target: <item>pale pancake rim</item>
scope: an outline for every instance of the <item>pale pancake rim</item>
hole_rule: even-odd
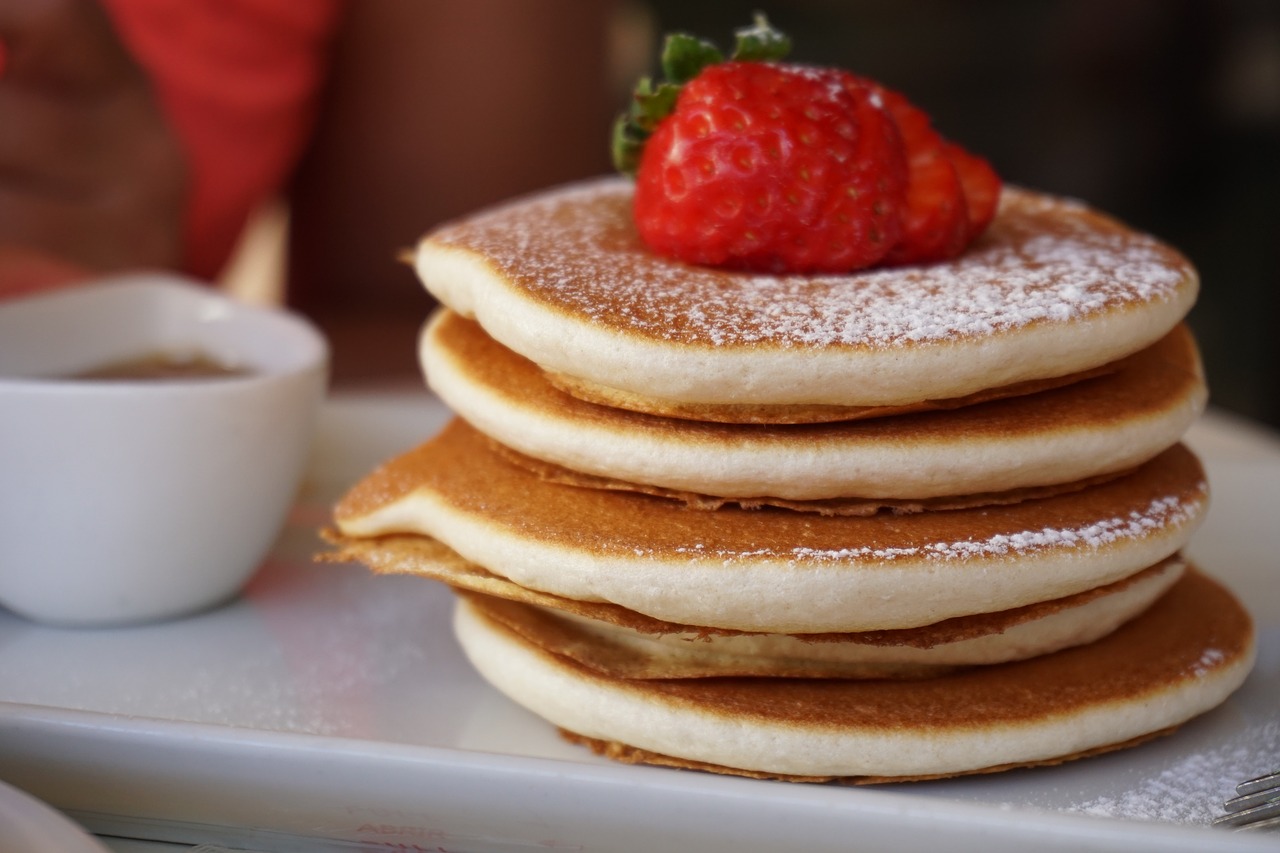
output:
[[[360,538],[396,533],[417,533],[436,538],[465,559],[525,587],[572,599],[610,602],[660,620],[738,630],[786,633],[838,633],[920,626],[957,616],[1004,609],[1065,596],[1131,575],[1181,550],[1202,519],[1208,502],[1207,485],[1200,479],[1187,496],[1152,496],[1147,511],[1132,505],[1130,511],[1155,513],[1126,519],[1097,518],[1078,531],[1027,531],[1027,542],[1015,541],[1015,533],[995,534],[988,544],[966,539],[953,553],[931,546],[885,554],[851,549],[834,554],[791,549],[731,556],[701,549],[695,541],[671,556],[619,545],[606,553],[581,541],[552,541],[494,520],[490,514],[459,508],[421,484],[377,507],[336,513],[335,521],[342,535]],[[437,452],[434,441],[408,454],[415,459]],[[457,435],[470,441],[472,429],[456,421]],[[713,619],[701,602],[718,602]],[[398,468],[395,459],[382,470],[394,475]],[[1074,503],[1090,491],[1065,496]],[[1101,539],[1093,532],[1095,524],[1104,524]]]
[[[1059,423],[1017,433],[967,435],[902,443],[870,432],[868,423],[856,422],[840,436],[837,426],[824,429],[824,440],[798,443],[788,437],[803,433],[792,427],[707,428],[655,416],[629,416],[610,423],[607,409],[583,402],[601,417],[550,416],[480,382],[436,338],[435,332],[451,318],[446,308],[424,323],[419,342],[419,358],[428,385],[456,412],[479,430],[520,453],[592,475],[721,497],[771,497],[797,501],[850,497],[896,499],[928,498],[1001,491],[1069,482],[1133,467],[1175,443],[1204,408],[1208,396],[1197,355],[1191,368],[1197,378],[1179,398],[1168,400],[1162,408],[1127,420],[1073,427]],[[1000,402],[1003,407],[1035,405],[1034,396]],[[710,440],[713,431],[725,431],[729,440]],[[777,463],[781,451],[787,464]]]

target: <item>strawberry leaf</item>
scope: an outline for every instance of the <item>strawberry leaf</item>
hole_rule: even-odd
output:
[[[772,27],[763,13],[756,13],[752,26],[741,28],[735,31],[736,43],[731,59],[735,61],[777,61],[783,59],[790,52],[791,44],[789,37]]]
[[[640,78],[635,89],[628,110],[617,118],[612,129],[611,148],[613,163],[618,172],[634,176],[646,141],[660,122],[673,111],[681,88],[708,67],[725,61],[723,53],[712,43],[684,33],[674,33],[666,37],[660,62],[665,80],[655,85],[649,77]],[[781,59],[790,51],[790,39],[772,27],[763,14],[756,14],[753,25],[736,31],[736,46],[732,59],[739,61],[769,61]]]
[[[724,62],[724,56],[714,44],[684,33],[675,33],[667,36],[661,58],[661,63],[665,79],[678,86],[690,81],[707,66]]]
[[[611,143],[611,152],[613,165],[618,172],[633,176],[637,170],[641,153],[649,134],[641,131],[629,122],[626,115],[622,115],[614,122]]]
[[[643,130],[651,132],[662,118],[666,117],[673,109],[681,87],[675,83],[664,82],[653,88],[650,78],[642,78],[635,89],[629,115],[630,120]]]
[[[611,145],[612,158],[615,169],[624,174],[634,175],[645,143],[659,122],[672,111],[681,87],[673,83],[663,82],[654,87],[651,78],[645,77],[638,81],[628,112],[620,116],[614,123]]]

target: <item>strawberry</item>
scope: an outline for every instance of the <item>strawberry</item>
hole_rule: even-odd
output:
[[[782,63],[790,42],[758,15],[754,26],[740,31],[735,51],[727,62],[714,45],[683,34],[668,37],[662,59],[665,82],[640,81],[631,109],[614,127],[614,160],[620,170],[635,175],[634,218],[639,236],[654,252],[688,262],[767,272],[844,272],[884,263],[901,264],[934,261],[957,256],[994,216],[1000,182],[986,162],[947,141],[932,128],[929,117],[900,94],[844,71]]]
[[[903,211],[903,236],[885,258],[886,263],[897,264],[921,263],[953,257],[961,253],[970,240],[970,223],[963,185],[957,170],[947,151],[947,144],[932,126],[928,116],[896,91],[881,89],[881,95],[901,134],[906,153],[908,169],[908,186]]]
[[[653,128],[651,133],[624,124],[614,137],[625,144],[638,137],[643,147],[636,169],[635,222],[642,239],[658,253],[690,262],[769,272],[845,271],[877,264],[899,239],[907,166],[896,126],[881,106],[875,89],[846,72],[740,58],[701,66],[675,93],[668,83],[654,91],[643,81],[636,113]],[[716,56],[703,42],[694,44],[708,56]],[[663,66],[673,52],[669,40]],[[656,122],[646,110],[661,114]]]
[[[945,153],[954,166],[963,187],[970,225],[969,241],[975,238],[993,221],[998,207],[1002,183],[996,172],[986,160],[953,143],[946,142]]]
[[[841,271],[876,264],[895,243],[901,230],[899,210],[905,187],[905,162],[894,125],[882,111],[870,105],[870,91],[835,74],[790,66],[755,63],[724,63],[709,68],[683,89],[674,114],[659,126],[645,148],[638,170],[634,205],[636,225],[643,239],[657,252],[691,262],[773,272]]]

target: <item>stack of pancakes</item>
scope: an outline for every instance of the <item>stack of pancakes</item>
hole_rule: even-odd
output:
[[[1176,251],[1074,202],[1007,188],[996,223],[957,261],[836,276],[770,276],[693,267],[650,254],[630,225],[630,184],[607,178],[538,195],[436,230],[418,245],[415,267],[442,306],[423,331],[420,356],[429,385],[460,415],[439,436],[368,475],[335,508],[334,558],[442,580],[459,591],[455,633],[475,668],[499,690],[596,750],[616,758],[775,778],[873,780],[935,777],[1054,762],[1127,745],[1164,732],[1219,704],[1244,680],[1254,658],[1251,622],[1230,593],[1179,556],[1208,507],[1202,466],[1179,440],[1207,399],[1194,340],[1182,322],[1199,286],[1193,267]]]

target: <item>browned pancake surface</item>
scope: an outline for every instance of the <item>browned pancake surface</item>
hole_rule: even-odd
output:
[[[898,405],[860,406],[791,403],[781,404],[691,403],[667,400],[618,390],[563,374],[545,373],[546,380],[561,391],[591,404],[667,418],[730,424],[790,425],[839,422],[877,418],[931,411],[948,411],[989,401],[1033,394],[1108,373],[1108,366],[1103,366],[1054,378],[1027,380],[985,389],[962,396],[943,399],[931,399]]]
[[[1078,376],[1079,381],[1059,381],[1056,386],[1022,398],[996,400],[953,409],[858,422],[766,426],[717,423],[658,416],[587,402],[556,387],[537,365],[491,339],[478,324],[446,309],[437,320],[432,334],[476,383],[506,398],[515,405],[541,412],[552,419],[607,426],[623,434],[673,435],[683,442],[714,444],[767,439],[798,444],[886,440],[911,444],[970,438],[995,438],[1106,426],[1163,411],[1194,394],[1203,382],[1198,351],[1190,329],[1181,324],[1152,346],[1107,366],[1097,375]]]
[[[464,578],[456,591],[490,619],[499,622],[545,650],[573,658],[589,668],[595,668],[588,657],[580,657],[574,650],[601,645],[599,638],[568,621],[557,619],[529,605],[533,603],[642,632],[654,634],[680,634],[731,635],[745,632],[675,625],[609,604],[550,599],[537,601],[518,595],[509,596],[468,590]],[[1120,581],[1061,598],[997,612],[956,617],[931,625],[912,628],[849,633],[805,634],[792,635],[811,643],[841,642],[872,646],[904,646],[923,649],[1001,633],[1021,624],[1046,617],[1070,608],[1082,606],[1103,596],[1119,592],[1167,567],[1162,563]]]
[[[729,726],[736,720],[752,720],[816,730],[869,730],[937,732],[987,728],[1067,717],[1085,709],[1132,703],[1216,671],[1236,666],[1253,654],[1253,622],[1235,598],[1220,584],[1197,571],[1191,571],[1143,614],[1095,643],[1023,661],[970,669],[929,679],[902,681],[736,678],[633,680],[607,678],[566,658],[556,659],[583,680],[653,698],[666,704],[723,717]]]
[[[883,511],[899,514],[996,506],[1049,497],[1083,489],[1121,476],[1129,472],[1118,471],[1068,483],[1009,489],[1003,491],[920,499],[862,498],[838,498],[797,501],[766,496],[750,498],[729,498],[671,489],[586,474],[526,456],[495,441],[490,443],[495,451],[544,481],[585,488],[636,492],[676,501],[693,510],[714,511],[730,506],[751,510],[769,507],[828,515],[871,516]]]
[[[821,516],[769,508],[750,510],[727,507],[712,513],[690,511],[677,503],[641,494],[586,489],[543,481],[496,453],[483,435],[456,418],[434,439],[383,466],[355,486],[334,510],[337,522],[360,517],[423,488],[455,510],[483,519],[527,539],[599,553],[681,560],[714,556],[732,559],[784,558],[798,563],[839,561],[874,568],[904,556],[982,566],[981,557],[1059,547],[1070,539],[1077,545],[1104,547],[1121,536],[1140,536],[1195,516],[1207,495],[1203,471],[1193,453],[1178,444],[1127,476],[1077,492],[990,509],[978,508],[900,516]]]
[[[474,598],[488,615],[517,631],[530,612],[524,605],[536,605],[654,635],[689,634],[705,636],[738,635],[753,632],[678,623],[657,619],[608,602],[574,600],[524,587],[468,561],[435,539],[416,535],[393,535],[365,539],[345,538],[333,531],[324,531],[325,538],[336,548],[317,557],[328,562],[359,562],[377,574],[411,574],[446,583],[462,595]],[[948,618],[931,625],[896,629],[792,635],[809,642],[848,642],[880,646],[906,646],[924,649],[1001,632],[1120,591],[1182,558],[1173,557],[1121,580],[1067,596],[999,611]],[[578,640],[564,635],[563,642],[574,643]],[[504,607],[501,602],[510,602],[515,609]]]

